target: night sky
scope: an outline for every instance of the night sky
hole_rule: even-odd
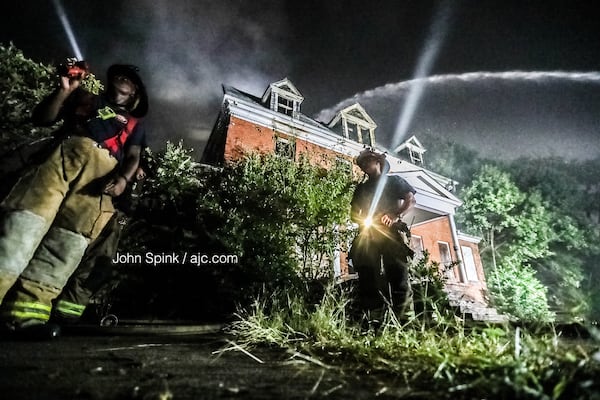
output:
[[[288,77],[304,95],[303,113],[326,122],[339,107],[358,100],[379,125],[377,137],[382,146],[391,147],[410,135],[430,134],[442,136],[470,146],[486,155],[503,157],[563,155],[569,158],[590,158],[600,156],[600,13],[593,1],[438,1],[416,0],[365,1],[227,1],[127,0],[82,1],[62,0],[81,52],[99,78],[114,61],[138,64],[151,94],[151,147],[161,147],[165,139],[180,140],[197,147],[198,155],[216,118],[222,95],[222,83],[261,96],[269,83]],[[52,0],[4,3],[0,27],[0,43],[12,42],[37,62],[57,63],[74,54]]]

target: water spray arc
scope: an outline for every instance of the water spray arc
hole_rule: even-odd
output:
[[[600,72],[593,71],[589,72],[569,71],[518,71],[491,72],[489,71],[467,72],[469,73],[434,75],[395,83],[391,83],[358,93],[342,101],[330,108],[321,110],[315,118],[322,121],[330,120],[337,111],[357,102],[362,99],[366,99],[389,96],[406,96],[406,93],[416,84],[427,85],[441,85],[454,82],[467,84],[494,80],[512,82],[532,82],[539,83],[566,82],[600,84]]]
[[[57,13],[69,42],[74,55],[78,60],[83,60],[83,56],[68,19],[65,11],[60,1],[61,0],[53,0],[53,4]]]

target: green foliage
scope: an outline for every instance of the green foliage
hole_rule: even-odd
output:
[[[532,261],[532,265],[539,273],[539,279],[549,287],[549,300],[552,308],[564,320],[598,319],[600,306],[594,298],[597,287],[588,283],[595,280],[596,270],[596,261],[600,255],[600,231],[597,221],[600,190],[600,159],[577,162],[568,162],[560,158],[548,158],[536,160],[518,160],[507,167],[512,174],[517,185],[523,190],[539,192],[548,205],[551,216],[548,224],[539,226],[540,232],[550,226],[554,234],[548,245],[549,255]]]
[[[239,163],[227,165],[222,172],[215,174],[206,181],[205,192],[198,200],[198,208],[212,234],[229,251],[239,254],[253,271],[265,271],[262,281],[277,270],[299,273],[304,278],[308,280],[329,276],[333,272],[332,263],[334,252],[343,241],[343,233],[336,227],[345,226],[349,219],[349,207],[352,184],[350,176],[341,166],[328,171],[312,165],[305,158],[296,164],[292,160],[274,155],[250,155]],[[277,272],[272,277],[281,276]]]
[[[6,147],[7,143],[22,142],[49,134],[49,129],[41,130],[34,128],[30,121],[31,112],[36,104],[49,94],[55,82],[52,68],[26,58],[21,51],[12,44],[5,46],[0,44],[0,99],[0,128],[2,145]]]
[[[159,199],[163,206],[167,204],[177,207],[183,198],[197,193],[200,187],[198,163],[193,160],[193,150],[184,147],[181,140],[177,145],[167,141],[165,151],[158,154],[156,154],[150,150],[146,151],[145,157],[147,161],[148,167],[153,173],[145,190],[145,196],[152,198]]]
[[[520,319],[528,319],[546,321],[552,317],[548,310],[546,291],[529,266],[530,261],[550,255],[549,244],[558,237],[552,225],[553,218],[538,192],[523,193],[513,182],[509,174],[494,166],[484,166],[469,187],[465,189],[463,197],[465,203],[458,219],[471,229],[484,235],[488,251],[491,255],[492,270],[488,274],[489,290],[495,303],[501,311]]]
[[[237,256],[237,263],[207,266],[227,302],[249,302],[260,289],[275,290],[282,287],[288,288],[315,279],[328,278],[332,275],[334,254],[349,239],[345,236],[352,234],[345,227],[349,220],[349,206],[353,183],[350,174],[340,166],[327,171],[304,160],[297,163],[274,155],[250,155],[238,162],[217,168],[197,164],[192,159],[192,152],[180,142],[177,146],[168,142],[164,152],[148,154],[149,178],[144,187],[142,206],[133,236],[126,235],[122,243],[128,250],[151,251],[201,252],[205,254],[223,254]]]
[[[253,346],[268,344],[286,348],[293,357],[320,366],[326,365],[330,368],[339,368],[340,374],[355,373],[378,376],[383,391],[389,388],[385,381],[402,382],[408,391],[400,397],[463,399],[481,398],[558,399],[587,398],[600,389],[594,377],[600,372],[600,365],[591,358],[598,346],[582,346],[560,341],[554,334],[534,333],[504,326],[467,328],[460,319],[442,319],[439,324],[424,326],[416,319],[403,325],[389,313],[379,331],[361,329],[359,321],[352,321],[346,312],[351,294],[333,286],[328,288],[317,306],[307,301],[301,293],[266,292],[249,308],[239,313],[239,320],[230,325],[230,331],[237,337],[238,345],[250,352]]]
[[[492,270],[487,276],[488,289],[493,295],[494,304],[499,311],[510,316],[514,319],[524,321],[551,322],[555,317],[549,310],[547,298],[547,288],[536,278],[536,273],[530,266],[521,264],[510,257],[505,257],[501,262],[496,269]]]
[[[452,311],[445,290],[446,276],[445,271],[452,269],[459,262],[453,262],[441,268],[440,263],[430,260],[430,256],[428,251],[424,250],[421,258],[414,262],[409,271],[411,287],[413,292],[414,304],[415,312],[418,317],[422,316],[424,318],[434,317],[441,321],[442,317],[448,317]]]
[[[464,204],[461,210],[460,221],[464,223],[469,230],[482,234],[492,232],[500,232],[505,228],[517,225],[515,212],[518,205],[525,197],[511,180],[509,175],[496,167],[488,165],[484,165],[472,183],[461,194]]]
[[[33,108],[46,96],[51,93],[57,82],[56,71],[54,67],[35,62],[25,57],[22,52],[11,43],[7,46],[0,44],[0,146],[4,148],[29,142],[50,135],[53,128],[44,128],[34,127],[30,119]],[[103,88],[102,84],[97,80],[93,74],[88,74],[82,84],[82,88],[98,94]]]

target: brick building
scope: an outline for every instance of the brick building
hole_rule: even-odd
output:
[[[339,111],[329,123],[318,122],[301,113],[301,108],[304,98],[295,86],[287,78],[271,84],[261,97],[242,92],[233,87],[225,86],[221,110],[203,153],[201,162],[214,165],[221,165],[225,162],[238,159],[248,152],[273,153],[296,160],[301,155],[307,156],[316,163],[326,166],[339,162],[347,163],[350,170],[358,180],[363,173],[353,164],[354,158],[366,147],[377,148],[375,132],[377,125],[358,103]],[[431,259],[443,265],[459,260],[458,266],[447,273],[447,289],[451,302],[476,319],[495,319],[495,310],[487,308],[484,294],[486,290],[485,276],[478,249],[478,239],[458,232],[454,222],[455,211],[463,203],[452,193],[456,182],[427,170],[423,165],[425,149],[414,135],[394,150],[394,154],[388,154],[387,159],[391,165],[390,173],[399,175],[408,181],[416,190],[416,207],[403,219],[411,226],[413,247],[418,253],[427,248]],[[348,273],[344,254],[340,254],[339,259],[334,261],[336,273],[343,276]]]

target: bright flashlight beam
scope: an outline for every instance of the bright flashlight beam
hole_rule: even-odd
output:
[[[380,178],[375,191],[373,198],[372,198],[368,214],[366,219],[372,223],[373,223],[373,217],[378,204],[384,189],[387,179],[387,175],[383,174]]]
[[[394,148],[400,143],[405,136],[407,132],[424,90],[425,85],[421,79],[429,74],[436,58],[448,28],[450,16],[450,1],[444,1],[440,6],[435,16],[425,44],[424,51],[419,58],[414,74],[413,84],[410,88],[402,110],[396,126],[392,143]]]
[[[83,57],[70,24],[65,11],[60,2],[60,0],[53,0],[53,3],[56,10],[58,16],[62,24],[70,44],[73,52],[75,56],[78,60],[83,60]]]
[[[449,0],[443,2],[437,12],[430,30],[424,51],[419,60],[414,74],[415,78],[414,82],[421,82],[420,78],[427,76],[439,51],[442,40],[446,33],[449,19]],[[405,136],[424,89],[424,84],[414,84],[410,89],[394,134],[393,143],[398,142]],[[380,199],[387,180],[387,175],[383,175],[379,181],[371,203],[367,218],[372,219]]]

